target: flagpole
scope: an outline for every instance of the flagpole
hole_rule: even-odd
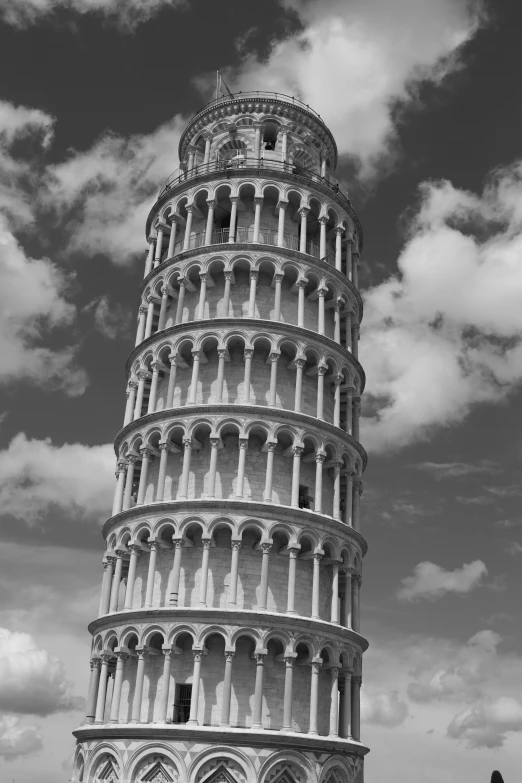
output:
[[[219,82],[219,71],[216,71],[216,98],[215,96],[216,102],[218,98]]]

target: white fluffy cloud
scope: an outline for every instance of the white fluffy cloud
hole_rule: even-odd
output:
[[[38,647],[35,641],[29,634],[11,631],[0,627],[0,710],[13,713],[45,716],[57,712],[78,709],[82,704],[82,700],[72,695],[71,691],[72,685],[66,678],[62,662],[45,650]]]
[[[123,30],[133,30],[139,24],[147,21],[166,7],[177,8],[186,5],[185,0],[0,0],[0,16],[8,23],[21,28],[36,24],[44,17],[48,17],[61,10],[71,10],[78,14],[95,13],[104,17],[113,18]]]
[[[472,38],[484,18],[482,0],[397,0],[393,3],[376,0],[282,0],[282,4],[296,13],[302,26],[301,31],[274,44],[267,58],[261,61],[255,53],[246,58],[239,69],[226,71],[225,77],[233,90],[267,90],[295,95],[319,112],[336,137],[339,151],[350,155],[360,163],[364,174],[373,173],[381,158],[390,152],[396,136],[392,114],[395,102],[415,103],[417,86],[424,81],[439,82],[459,65],[462,45]]]
[[[55,447],[49,439],[42,440],[30,439],[20,432],[0,454],[0,505],[3,514],[9,514],[30,524],[39,522],[49,510],[58,508],[68,513],[73,519],[99,518],[108,517],[114,488],[114,473],[115,457],[111,445],[89,446],[78,444],[65,444]]]
[[[104,135],[89,149],[83,152],[72,152],[67,160],[48,168],[46,178],[47,194],[41,198],[43,208],[54,209],[58,218],[66,228],[68,238],[68,249],[80,252],[84,255],[105,254],[116,264],[127,265],[138,254],[144,254],[147,246],[144,232],[145,220],[160,187],[170,173],[177,168],[177,151],[179,138],[187,121],[178,116],[149,134],[123,138],[110,133]]]
[[[464,594],[469,592],[478,585],[487,572],[486,565],[482,561],[476,560],[450,572],[431,562],[423,562],[415,566],[413,575],[402,579],[402,587],[397,591],[397,596],[400,600],[413,601],[421,598],[436,599],[450,592],[460,594]]]
[[[96,299],[84,308],[84,312],[92,312],[96,329],[109,339],[115,339],[120,336],[125,336],[129,333],[131,322],[131,313],[125,308],[116,302],[110,300],[106,294]]]
[[[397,691],[387,692],[382,692],[370,694],[363,689],[361,692],[361,714],[362,720],[366,723],[392,728],[396,727],[403,723],[408,715],[408,704],[400,698]]]
[[[367,373],[368,405],[364,422],[363,441],[373,452],[394,450],[430,436],[434,430],[461,421],[478,402],[501,402],[522,381],[522,264],[522,161],[497,172],[480,196],[456,189],[448,182],[430,183],[422,185],[420,207],[410,226],[409,238],[398,260],[399,273],[366,293],[361,359]]]
[[[26,725],[22,723],[20,719],[13,716],[2,716],[0,719],[0,756],[6,761],[11,761],[20,756],[26,756],[42,749],[42,736],[39,728],[34,725]]]
[[[484,747],[489,748],[498,748],[502,747],[509,733],[522,733],[522,703],[511,697],[501,697],[493,700],[485,700],[466,708],[455,716],[448,728],[447,735],[452,738],[465,740],[469,747],[476,748]]]

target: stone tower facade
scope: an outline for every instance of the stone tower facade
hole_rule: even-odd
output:
[[[96,783],[362,783],[365,746],[360,739],[360,695],[362,655],[367,646],[359,627],[361,564],[367,548],[358,521],[366,454],[359,442],[359,411],[365,376],[356,356],[362,307],[357,283],[363,232],[349,200],[334,177],[337,155],[335,141],[318,114],[298,100],[273,93],[241,93],[209,103],[189,123],[178,144],[181,168],[166,181],[147,219],[148,248],[140,291],[136,344],[127,361],[127,402],[123,426],[115,440],[117,462],[114,507],[103,531],[106,545],[99,617],[89,625],[92,636],[91,675],[85,722],[78,730],[73,781]]]

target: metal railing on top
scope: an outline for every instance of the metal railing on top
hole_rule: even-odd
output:
[[[305,109],[316,117],[324,124],[324,120],[316,111],[299,99],[285,94],[267,91],[247,91],[243,92],[239,92],[217,98],[210,101],[199,109],[194,116],[196,117],[199,113],[204,111],[213,106],[228,100],[248,99],[261,100],[265,99],[269,101],[272,100],[283,100],[299,107]]]
[[[327,250],[326,256],[320,259],[320,246],[310,240],[306,240],[306,253],[317,259],[322,260],[335,267],[335,254]],[[258,243],[277,246],[278,232],[272,229],[260,227]],[[253,243],[253,227],[236,227],[235,243]],[[213,229],[211,244],[228,244],[230,237],[230,229]],[[205,231],[191,235],[186,250],[196,249],[205,246]],[[284,242],[283,247],[299,251],[300,243],[299,237],[285,232],[283,236]],[[174,244],[174,256],[184,251],[184,239]],[[161,262],[167,258],[167,250],[162,254]]]
[[[226,173],[233,170],[254,168],[289,173],[304,177],[332,189],[334,193],[342,195],[349,202],[348,193],[342,190],[337,179],[328,174],[324,177],[311,170],[292,163],[266,158],[246,157],[227,161],[221,160],[215,160],[205,164],[196,164],[189,170],[176,169],[167,179],[159,191],[158,198],[177,184],[211,172],[221,172]]]

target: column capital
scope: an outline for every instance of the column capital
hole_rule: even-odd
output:
[[[299,456],[300,458],[304,450],[304,447],[300,446],[292,446],[291,449],[292,456],[294,457]]]
[[[279,199],[275,207],[284,210],[285,210],[288,205],[289,201],[288,200],[280,199]]]
[[[268,357],[270,362],[276,362],[278,361],[280,356],[280,352],[271,352]]]
[[[183,445],[185,449],[191,449],[192,447],[192,438],[190,437],[183,437],[182,440]]]
[[[194,649],[193,647],[192,651],[194,662],[201,662],[204,653],[202,648],[200,648]]]
[[[315,671],[319,672],[322,666],[322,659],[313,658],[311,662],[311,667],[313,671]]]
[[[99,657],[93,657],[90,662],[90,666],[91,670],[98,669],[102,668],[101,667],[101,658]]]
[[[294,363],[296,367],[296,369],[303,369],[306,363],[306,360],[302,358],[296,358],[294,361]]]
[[[262,206],[262,205],[264,201],[264,197],[262,196],[255,196],[254,200],[254,204],[257,206]]]
[[[117,464],[116,470],[115,472],[117,477],[118,474],[126,472],[127,466],[126,462],[122,460],[119,460]]]
[[[215,199],[207,199],[206,203],[209,208],[214,208],[215,206]]]
[[[277,445],[277,441],[269,440],[267,440],[265,445],[268,452],[275,452]]]
[[[273,544],[268,542],[264,542],[260,544],[260,548],[264,555],[265,554],[269,554],[271,550]]]
[[[158,372],[163,372],[167,369],[165,365],[160,360],[156,360],[150,364],[151,367],[153,371]]]
[[[249,277],[250,281],[255,280],[257,281],[259,274],[259,270],[255,269],[251,269],[249,273]]]
[[[296,281],[295,285],[297,289],[305,289],[307,284],[309,282],[307,278],[301,278]]]
[[[287,549],[289,556],[290,559],[296,559],[300,551],[301,547],[299,546],[288,546]]]
[[[171,647],[167,645],[165,646],[163,646],[162,651],[165,658],[170,658],[172,655],[173,651]]]
[[[328,290],[328,289],[322,286],[321,286],[316,289],[317,296],[320,297],[325,297]]]
[[[239,438],[239,445],[240,449],[248,450],[248,438]]]
[[[280,283],[283,281],[284,277],[285,276],[283,272],[276,272],[273,279],[276,283]]]
[[[216,449],[219,447],[220,442],[220,438],[218,437],[211,437],[209,440],[211,447],[211,448]]]
[[[234,550],[238,551],[240,550],[242,545],[242,541],[240,540],[236,540],[232,539],[231,544],[231,549]]]
[[[148,310],[147,306],[143,305],[140,305],[138,311],[138,318],[142,315],[146,315]]]
[[[137,382],[133,380],[129,380],[128,383],[128,390],[137,390],[138,386],[138,384]]]
[[[337,460],[333,462],[333,464],[334,472],[340,474],[340,472],[342,468],[344,463],[340,460]]]
[[[309,211],[310,211],[310,207],[306,206],[301,206],[298,211],[301,216],[302,217],[306,217]]]
[[[254,354],[254,349],[245,349],[244,352],[244,359],[252,359]]]
[[[153,454],[154,453],[152,447],[148,446],[144,446],[139,449],[139,451],[143,458],[148,457],[146,458],[150,458]]]
[[[297,653],[285,653],[284,656],[284,660],[287,668],[292,668],[294,665],[297,657]]]
[[[169,449],[170,444],[167,442],[160,442],[158,445],[160,452],[164,451],[168,451]]]
[[[149,371],[145,369],[140,369],[137,374],[139,381],[144,381],[151,378],[151,375]]]
[[[360,587],[362,583],[362,578],[360,574],[354,573],[352,575],[352,583],[354,583],[358,585]]]
[[[127,460],[129,464],[135,465],[139,457],[139,455],[135,454],[131,454],[127,455]]]
[[[133,543],[128,545],[128,549],[137,556],[141,556],[142,549],[140,544]]]
[[[352,674],[351,676],[351,680],[352,684],[358,687],[360,687],[362,683],[362,676],[360,675]]]
[[[117,560],[116,556],[112,555],[107,555],[106,558],[105,562],[103,564],[104,570],[107,570],[108,566],[110,565],[114,566]]]
[[[206,271],[201,271],[199,274],[200,280],[206,282],[207,282],[208,278],[208,272]]]
[[[322,452],[316,452],[315,457],[316,463],[324,463],[326,459],[326,454]]]
[[[334,375],[332,381],[332,385],[336,386],[340,386],[343,382],[343,377],[340,375]]]
[[[236,196],[229,196],[229,198],[232,204],[237,204],[239,200],[239,196],[235,195]]]
[[[318,374],[319,375],[324,376],[327,372],[328,369],[327,366],[323,365],[319,365],[317,370]]]
[[[210,537],[206,537],[208,538],[202,538],[203,549],[205,550],[209,550],[211,547],[212,542],[212,538]]]
[[[322,216],[318,218],[318,222],[322,225],[326,225],[328,218],[327,216]]]
[[[191,352],[194,359],[199,359],[200,357],[201,350],[199,349],[193,349]]]
[[[356,477],[353,481],[353,485],[354,491],[357,491],[361,496],[363,492],[363,483],[361,479]]]
[[[265,652],[259,652],[255,651],[253,656],[256,662],[256,665],[264,665],[265,659],[266,661],[267,653]]]
[[[137,647],[136,646],[135,651],[137,654],[139,659],[143,659],[142,660],[146,658],[148,653],[148,648],[146,647]]]
[[[225,348],[226,349],[218,349],[218,358],[220,359],[224,359],[226,360],[229,355],[228,352],[229,351]]]
[[[106,652],[102,652],[100,656],[100,658],[103,665],[104,663],[108,665],[111,660],[114,656],[115,655],[111,652],[112,653]]]
[[[129,659],[130,655],[126,652],[122,650],[115,650],[115,654],[117,658],[123,662]]]
[[[185,207],[188,214],[189,214],[193,213],[194,209],[194,205],[192,204],[188,204],[190,205],[186,205],[186,207]]]
[[[337,235],[340,236],[345,232],[345,227],[343,226],[337,226],[335,230]]]
[[[320,563],[320,562],[324,555],[324,552],[314,552],[313,554],[313,558],[315,561]]]
[[[224,652],[224,656],[227,662],[231,662],[233,659],[235,655],[235,650],[225,650]]]

